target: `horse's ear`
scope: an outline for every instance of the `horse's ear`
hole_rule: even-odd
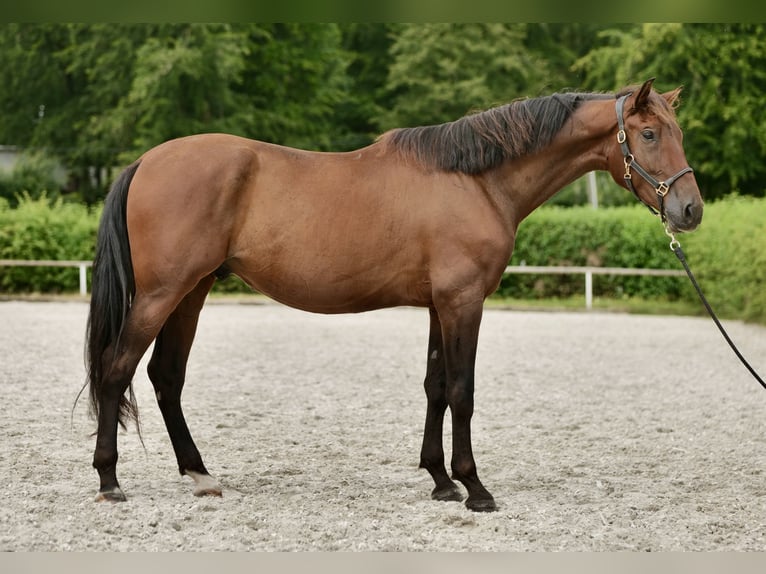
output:
[[[661,94],[671,108],[675,108],[679,100],[680,94],[683,88],[682,85],[674,90]]]
[[[655,78],[651,78],[643,83],[638,92],[634,102],[634,109],[639,110],[646,108],[648,104],[653,82],[654,82]]]

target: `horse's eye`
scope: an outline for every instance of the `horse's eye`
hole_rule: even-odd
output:
[[[649,129],[646,129],[641,132],[641,134],[644,140],[649,141],[654,141],[655,137],[654,131],[653,131]]]

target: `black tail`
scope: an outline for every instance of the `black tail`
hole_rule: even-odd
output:
[[[135,162],[123,171],[113,185],[105,201],[98,232],[92,276],[92,290],[89,315],[86,330],[86,367],[88,375],[89,394],[92,414],[98,418],[101,395],[103,391],[104,365],[111,365],[111,360],[104,361],[105,352],[111,347],[115,352],[135,293],[135,286],[126,219],[127,194],[132,179],[140,163]],[[121,397],[119,408],[119,422],[124,428],[126,419],[133,419],[138,427],[138,414],[137,405],[131,383],[128,397]]]

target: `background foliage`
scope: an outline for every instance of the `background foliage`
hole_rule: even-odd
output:
[[[761,24],[602,24],[559,23],[501,24],[330,24],[308,23],[276,24],[0,24],[0,105],[5,112],[0,127],[0,143],[47,155],[65,167],[69,182],[58,191],[93,204],[102,199],[115,172],[145,150],[167,139],[196,132],[223,131],[272,142],[319,150],[348,150],[368,144],[381,132],[395,126],[447,122],[472,111],[520,98],[567,90],[613,91],[656,75],[659,90],[685,86],[685,99],[678,116],[686,132],[686,150],[707,200],[733,193],[761,196],[764,192],[766,137],[766,27]],[[10,200],[14,194],[0,190]]]
[[[511,265],[565,265],[673,269],[681,269],[660,224],[640,205],[595,210],[585,207],[566,209],[546,206],[532,213],[520,226]],[[678,236],[693,270],[716,312],[723,316],[766,323],[766,291],[762,287],[766,278],[766,200],[744,197],[731,197],[726,200],[707,204],[703,223],[694,233]],[[638,297],[656,301],[679,300],[697,303],[696,294],[686,277],[594,276],[594,295],[613,298]],[[544,275],[507,275],[498,290],[501,295],[524,298],[563,297],[583,293],[583,275],[560,276]]]
[[[18,198],[18,206],[12,210],[7,202],[0,197],[0,259],[43,260],[93,260],[100,209],[92,210],[81,204],[66,203],[59,199],[51,201],[44,194],[38,199],[25,195]],[[45,292],[49,293],[76,292],[79,286],[79,273],[77,268],[23,267],[0,266],[0,292]]]
[[[660,91],[684,85],[684,101],[677,113],[685,134],[685,150],[708,204],[702,229],[684,239],[690,259],[722,313],[766,321],[766,303],[760,289],[766,272],[763,228],[766,215],[764,204],[751,198],[764,195],[766,171],[766,26],[759,24],[596,24],[567,23],[459,24],[294,23],[274,24],[0,24],[0,105],[4,112],[0,128],[0,144],[14,146],[24,153],[13,171],[0,172],[0,258],[91,259],[100,204],[116,171],[147,149],[167,139],[196,132],[223,131],[272,142],[315,150],[348,150],[370,144],[379,133],[394,126],[448,122],[469,112],[517,99],[566,90],[612,91],[656,75]],[[641,267],[676,267],[659,226],[652,226],[643,207],[615,209],[544,208],[535,212],[521,227],[513,262]],[[595,277],[596,296],[637,296],[678,300],[695,296],[682,279]],[[0,291],[76,291],[77,270],[0,268]],[[500,293],[525,297],[562,296],[581,291],[581,277],[513,277],[503,282]],[[632,196],[611,182],[608,174],[598,174],[600,205],[633,204]],[[555,196],[549,204],[570,207],[587,203],[586,185],[581,179]],[[241,284],[224,282],[219,290],[240,290]]]

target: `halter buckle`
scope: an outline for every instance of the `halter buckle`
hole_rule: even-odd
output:
[[[664,197],[669,191],[669,186],[663,181],[664,182],[659,182],[659,183],[655,191],[656,191],[657,195],[664,198]]]
[[[617,140],[619,144],[621,144],[625,143],[626,139],[627,139],[625,130],[624,129],[620,129],[617,134]]]

